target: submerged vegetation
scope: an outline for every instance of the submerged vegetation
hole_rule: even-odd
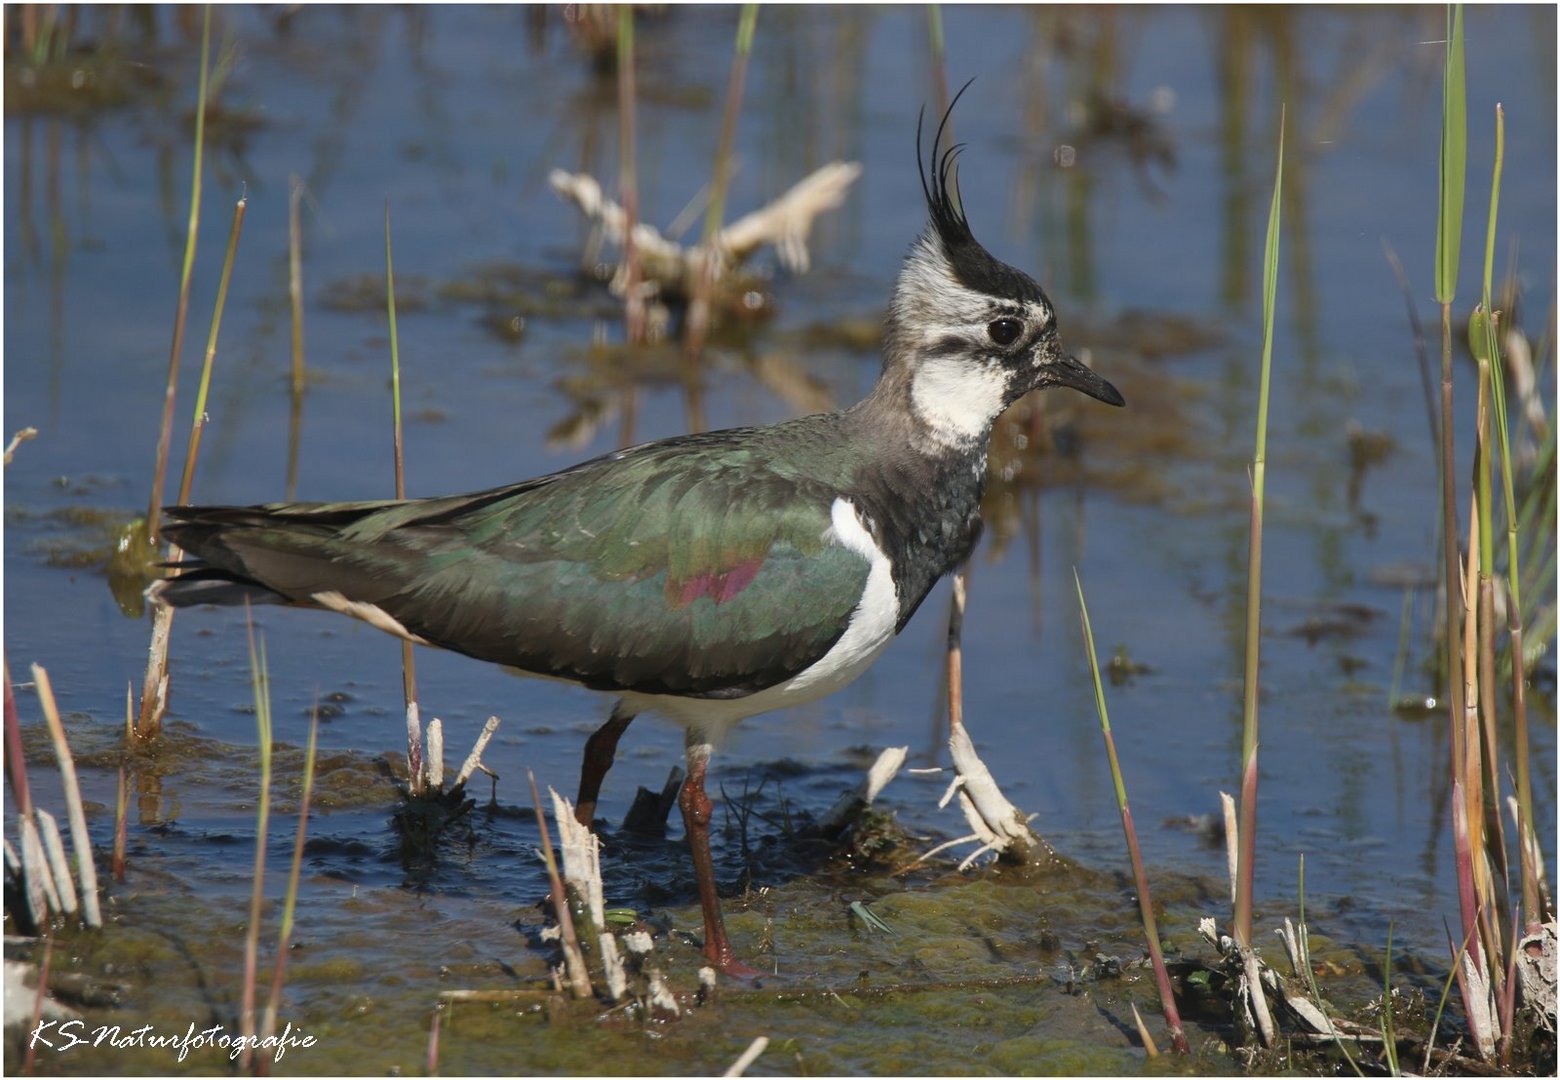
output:
[[[1519,316],[1542,302],[1495,277],[1506,116],[1478,101],[1471,121],[1496,133],[1478,302],[1457,301],[1468,120],[1463,13],[1448,10],[1433,293],[1440,308],[1440,381],[1430,422],[1441,490],[1437,584],[1408,587],[1398,673],[1443,733],[1446,759],[1424,783],[1439,805],[1417,806],[1454,852],[1457,917],[1443,956],[1380,913],[1381,940],[1331,941],[1316,928],[1348,905],[1305,893],[1303,855],[1292,921],[1288,896],[1259,896],[1257,864],[1302,844],[1257,819],[1258,780],[1318,767],[1258,739],[1258,709],[1270,705],[1263,669],[1263,550],[1294,527],[1293,492],[1267,436],[1281,254],[1306,258],[1301,199],[1308,148],[1278,123],[1262,272],[1260,374],[1234,376],[1258,430],[1245,504],[1196,475],[1176,477],[1156,458],[1208,456],[1202,389],[1157,362],[1221,348],[1226,329],[1154,314],[1073,318],[1067,333],[1135,367],[1134,430],[1116,433],[1058,403],[1022,402],[1001,422],[985,513],[995,553],[1026,543],[1038,587],[1043,490],[1101,486],[1129,504],[1174,505],[1250,525],[1244,582],[1225,589],[1244,678],[1234,747],[1239,796],[1206,831],[1229,851],[1228,929],[1207,918],[1226,898],[1224,885],[1146,864],[1138,831],[1167,786],[1145,788],[1145,698],[1112,730],[1081,578],[1076,578],[1088,672],[1047,707],[1045,740],[1072,720],[1073,701],[1096,701],[1110,778],[1127,850],[1052,851],[1047,823],[995,794],[1028,858],[954,867],[934,839],[886,810],[948,783],[923,761],[875,804],[905,752],[852,791],[860,769],[776,765],[725,787],[721,877],[739,882],[729,922],[778,979],[751,985],[706,980],[685,927],[697,922],[677,840],[624,827],[603,852],[564,799],[540,797],[572,776],[503,777],[484,807],[468,791],[497,718],[452,783],[445,784],[442,721],[425,722],[409,644],[401,668],[408,750],[378,757],[320,750],[321,733],[373,753],[395,730],[396,705],[313,691],[306,751],[277,742],[264,638],[252,635],[249,656],[259,753],[193,737],[185,719],[215,705],[167,663],[181,654],[168,607],[155,609],[149,663],[120,738],[117,700],[88,708],[84,769],[119,779],[108,929],[67,925],[40,907],[39,821],[21,755],[72,761],[46,671],[32,669],[50,744],[27,734],[6,673],[6,757],[26,869],[7,870],[6,930],[45,932],[31,958],[43,986],[89,1016],[179,1025],[198,996],[156,988],[212,978],[210,1013],[254,1041],[300,1022],[327,1052],[289,1058],[289,1070],[615,1072],[764,1068],[771,1072],[1143,1071],[1145,1055],[1173,1048],[1198,1072],[1554,1071],[1553,771],[1534,782],[1535,726],[1553,743],[1555,530],[1554,331],[1525,333]],[[704,202],[700,244],[683,247],[643,224],[642,108],[665,93],[660,14],[623,8],[570,8],[563,17],[597,95],[616,102],[618,194],[589,210],[584,274],[502,264],[465,267],[443,285],[393,265],[385,204],[385,273],[334,278],[312,301],[346,320],[386,311],[371,363],[390,361],[395,495],[407,490],[402,378],[424,363],[396,318],[477,314],[515,365],[532,365],[537,328],[569,322],[575,368],[553,378],[572,411],[548,433],[558,443],[638,439],[646,388],[675,388],[689,428],[705,427],[709,386],[737,372],[794,411],[826,407],[850,382],[804,361],[810,349],[838,359],[876,346],[856,311],[798,333],[768,324],[785,287],[744,270],[725,214],[738,170],[737,127],[749,70],[767,35],[796,32],[782,14],[748,6],[727,15],[737,31]],[[208,124],[235,49],[220,10],[183,30],[200,41],[188,210],[148,514],[109,540],[122,508],[7,506],[7,524],[50,532],[33,543],[51,565],[111,569],[129,611],[147,580],[181,555],[155,548],[188,310],[204,289],[216,296],[177,498],[189,501],[207,425],[221,426],[224,379],[253,392],[247,374],[214,367],[229,281],[264,274],[237,254],[247,200],[238,198],[222,267],[203,282],[196,269]],[[41,115],[78,84],[72,109],[110,109],[162,85],[155,72],[131,77],[115,27],[142,19],[120,11],[88,36],[78,9],[7,8],[7,108]],[[1114,13],[1034,15],[1083,71],[1101,72],[1048,175],[1079,201],[1090,183],[1061,150],[1116,153],[1145,186],[1144,162],[1174,173],[1174,135],[1116,85]],[[1003,826],[973,809],[978,784],[1017,778],[966,696],[963,577],[951,605],[946,683],[958,779],[942,797],[963,806],[981,853],[1004,850]],[[301,216],[308,185],[290,187],[286,278],[292,348],[287,494],[294,497],[307,397],[341,375],[304,364]],[[859,167],[801,210],[784,196],[760,208],[785,266],[807,267],[806,231],[837,208]],[[1284,28],[1233,10],[1219,19],[1227,81]],[[167,776],[236,806],[215,826],[187,827],[161,794]],[[272,797],[298,820],[279,906],[266,887]],[[1152,647],[1135,638],[1109,667],[1114,695],[1157,680]],[[1093,288],[1085,212],[1064,219],[1074,257],[1057,273],[1080,298]],[[1391,437],[1352,433],[1351,513],[1364,475],[1392,457]],[[933,69],[922,81],[946,98],[946,14],[932,7],[925,28]],[[181,884],[190,854],[230,864],[212,891]],[[76,796],[70,824],[81,855],[87,816],[106,838],[108,810]],[[1478,374],[1473,401],[1453,400],[1464,338]],[[1311,649],[1349,635],[1316,616],[1295,633]],[[488,900],[482,878],[523,873],[528,884]],[[113,1069],[113,1057],[55,1059],[49,1071]],[[678,777],[641,800],[663,824]],[[984,563],[971,568],[972,620],[987,600]],[[1261,957],[1276,930],[1289,968],[1281,975]],[[533,744],[550,733],[541,719],[503,743]],[[1128,623],[1135,613],[1114,599],[1100,625]],[[274,14],[279,40],[310,14]],[[1425,598],[1437,609],[1433,635],[1415,615]],[[95,903],[90,852],[76,878]],[[236,844],[255,841],[248,873]],[[224,43],[211,70],[213,22]],[[71,947],[64,973],[55,936]]]

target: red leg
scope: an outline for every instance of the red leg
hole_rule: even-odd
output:
[[[614,762],[618,740],[635,717],[624,701],[620,700],[615,704],[608,720],[588,738],[583,754],[580,784],[575,809],[576,821],[589,828],[593,819],[602,781]]]
[[[713,966],[729,975],[746,978],[763,974],[737,961],[726,933],[717,893],[709,837],[712,804],[705,791],[705,773],[712,747],[696,740],[690,731],[687,747],[688,774],[679,797],[692,857],[703,916],[705,939],[704,953]]]

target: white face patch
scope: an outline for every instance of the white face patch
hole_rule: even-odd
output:
[[[1009,374],[995,364],[982,365],[970,360],[938,357],[926,360],[919,365],[912,376],[911,393],[913,407],[934,438],[947,445],[965,446],[986,436],[995,420],[1006,407]]]

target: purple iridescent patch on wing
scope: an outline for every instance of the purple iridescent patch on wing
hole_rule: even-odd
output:
[[[668,582],[668,594],[671,605],[674,609],[680,610],[688,607],[701,597],[707,596],[718,605],[734,598],[753,582],[764,562],[763,557],[744,561],[729,569],[696,575],[679,582]]]

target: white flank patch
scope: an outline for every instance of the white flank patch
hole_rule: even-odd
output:
[[[850,684],[875,662],[894,636],[900,608],[889,559],[871,536],[854,504],[844,498],[836,498],[831,509],[832,526],[828,535],[836,543],[862,556],[871,564],[863,593],[846,629],[831,649],[817,662],[789,680],[745,697],[733,699],[697,699],[641,694],[625,694],[632,707],[657,711],[694,731],[701,742],[718,744],[730,727],[743,718],[789,706],[812,702]]]
[[[978,366],[969,360],[934,358],[920,363],[912,377],[911,397],[917,414],[938,441],[951,445],[965,446],[986,436],[995,420],[1005,408],[1008,374],[997,366]]]
[[[331,590],[312,594],[311,599],[325,608],[360,619],[381,630],[414,643],[428,645],[426,639],[412,633],[402,624],[381,608],[371,603],[350,600],[338,591]]]
[[[847,499],[835,498],[831,513],[835,541],[867,559],[870,569],[864,590],[845,632],[828,653],[815,664],[784,684],[796,691],[805,691],[820,683],[824,687],[812,696],[821,696],[851,682],[874,661],[894,635],[898,612],[898,603],[889,560],[871,536],[854,505]]]

